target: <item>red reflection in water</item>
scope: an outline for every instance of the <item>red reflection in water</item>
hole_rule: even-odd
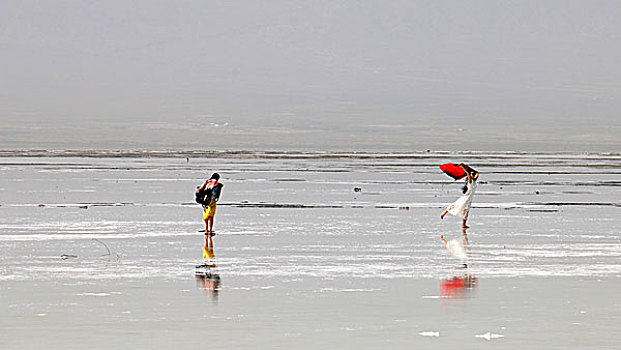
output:
[[[197,286],[205,292],[205,294],[209,295],[215,300],[217,299],[220,288],[220,277],[217,273],[213,273],[210,271],[204,274],[196,275]]]
[[[448,279],[441,280],[440,285],[440,292],[442,297],[447,298],[463,298],[467,296],[471,290],[473,290],[476,286],[479,278],[467,275],[463,277],[455,277]]]

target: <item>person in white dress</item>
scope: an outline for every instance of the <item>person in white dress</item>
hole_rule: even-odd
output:
[[[441,215],[441,220],[448,213],[462,218],[462,228],[469,228],[466,224],[473,197],[477,186],[477,182],[479,175],[478,171],[475,170],[463,163],[458,165],[465,170],[467,177],[465,190],[462,196],[444,210]]]

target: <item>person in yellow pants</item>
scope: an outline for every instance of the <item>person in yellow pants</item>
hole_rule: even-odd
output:
[[[213,173],[209,180],[206,180],[203,185],[198,188],[196,192],[206,190],[210,193],[209,198],[207,198],[205,202],[209,204],[203,205],[203,220],[205,223],[205,245],[203,249],[203,255],[207,258],[207,253],[210,249],[211,244],[209,242],[214,234],[213,230],[214,218],[218,201],[222,190],[223,184],[219,182],[220,175],[217,173]],[[212,247],[210,251],[213,251]]]

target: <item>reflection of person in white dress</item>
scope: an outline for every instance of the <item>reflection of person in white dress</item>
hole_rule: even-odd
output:
[[[466,231],[466,227],[462,227],[462,234],[459,239],[446,240],[443,234],[440,239],[452,255],[460,259],[464,260],[468,259],[469,253],[469,246],[468,239]],[[466,267],[468,265],[464,264]]]
[[[464,189],[464,194],[453,203],[451,204],[442,212],[441,216],[442,220],[446,214],[449,213],[456,216],[460,216],[462,219],[462,228],[468,228],[466,223],[468,216],[474,193],[477,187],[477,183],[476,182],[479,176],[479,172],[462,163],[463,164],[458,165],[463,168],[466,173],[467,177],[466,185]]]

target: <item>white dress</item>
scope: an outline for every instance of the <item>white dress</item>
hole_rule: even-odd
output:
[[[465,194],[464,194],[453,203],[448,206],[447,209],[448,212],[455,216],[461,216],[462,219],[467,219],[474,193],[477,187],[476,180],[477,179],[473,179],[471,183],[467,183],[467,190]]]

